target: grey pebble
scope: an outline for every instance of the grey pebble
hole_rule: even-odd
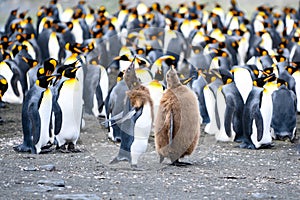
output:
[[[54,195],[53,199],[66,200],[98,200],[102,199],[95,194],[56,194],[58,195]]]
[[[38,184],[43,185],[53,185],[59,187],[65,187],[65,182],[64,180],[56,179],[47,179],[45,180],[41,180],[37,181]]]

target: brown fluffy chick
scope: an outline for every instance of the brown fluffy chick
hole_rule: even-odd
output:
[[[171,68],[166,74],[167,88],[162,97],[156,118],[154,130],[155,130],[155,142],[156,150],[160,157],[160,163],[166,157],[170,159],[173,165],[178,166],[183,166],[188,165],[191,163],[180,162],[179,159],[191,154],[197,146],[200,135],[200,115],[197,98],[194,92],[186,86],[181,84],[175,69]]]

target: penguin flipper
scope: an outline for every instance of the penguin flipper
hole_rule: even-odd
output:
[[[52,107],[55,119],[54,130],[54,134],[57,135],[58,135],[61,129],[62,123],[62,112],[60,107],[58,103],[56,102],[58,101],[54,101]]]
[[[39,114],[39,113],[35,111],[38,110],[37,106],[36,104],[32,104],[29,108],[28,113],[29,111],[30,120],[32,124],[32,139],[33,145],[37,144],[39,140],[40,136],[41,122]]]
[[[18,90],[17,82],[20,80],[20,76],[18,71],[15,69],[11,70],[13,71],[13,75],[11,79],[11,84],[13,91],[16,95],[17,96],[18,96],[19,98],[20,94]]]
[[[231,137],[232,133],[231,135],[231,127],[234,110],[234,107],[230,105],[228,105],[227,107],[226,105],[225,116],[224,122],[225,130],[225,131],[228,137]]]
[[[261,141],[262,137],[263,139],[263,119],[261,113],[259,112],[259,108],[257,108],[253,114],[254,115],[253,117],[255,121],[257,128],[257,140],[258,142]]]
[[[102,91],[100,85],[97,85],[95,93],[96,94],[96,98],[98,103],[98,109],[99,113],[101,113],[105,102],[103,99],[103,96]]]

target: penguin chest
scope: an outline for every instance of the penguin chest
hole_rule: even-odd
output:
[[[49,39],[48,44],[49,57],[53,58],[57,60],[58,60],[58,58],[60,47],[57,37],[56,32],[52,32],[50,35]]]
[[[78,20],[73,20],[73,26],[72,33],[74,34],[76,43],[81,43],[79,44],[83,43],[83,31]]]
[[[52,109],[52,94],[50,90],[51,89],[48,89],[44,91],[41,102],[39,106],[38,113],[39,111],[40,120],[41,124],[40,125],[40,136],[37,144],[35,145],[37,150],[37,153],[39,153],[40,149],[48,143],[50,139],[50,135],[49,131],[50,121]]]
[[[142,153],[146,152],[147,147],[148,143],[149,136],[152,128],[152,122],[151,107],[149,103],[145,103],[143,107],[143,111],[142,113],[136,121],[135,123],[134,132],[134,140],[131,146],[131,150],[132,154],[138,153]],[[135,160],[134,157],[133,160]]]
[[[59,94],[58,103],[61,109],[62,115],[62,123],[61,130],[58,137],[62,137],[66,140],[75,141],[78,139],[80,131],[81,120],[82,114],[82,94],[80,90],[80,85],[77,79],[69,79],[64,82]]]
[[[205,100],[205,103],[210,120],[210,121],[205,127],[205,132],[212,135],[216,134],[219,130],[217,125],[216,112],[215,107],[216,109],[216,100],[212,90],[208,87],[210,86],[205,86],[203,91]]]
[[[236,88],[237,86],[238,90],[242,97],[244,102],[245,103],[247,99],[249,94],[251,91],[253,86],[252,81],[251,75],[247,69],[243,69],[241,68],[234,73],[234,81],[236,84]]]
[[[147,102],[148,103],[144,104],[142,114],[137,119],[135,123],[134,132],[134,138],[137,139],[148,140],[151,131],[152,125],[152,112],[150,104]]]

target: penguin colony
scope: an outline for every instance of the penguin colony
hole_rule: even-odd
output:
[[[77,152],[76,143],[80,136],[80,129],[84,126],[83,113],[90,114],[102,120],[109,132],[107,137],[116,142],[121,142],[119,155],[110,163],[114,163],[124,160],[130,162],[133,167],[137,166],[140,155],[146,151],[149,135],[154,134],[156,149],[162,162],[166,156],[175,165],[185,165],[179,159],[192,153],[197,145],[200,133],[200,122],[205,127],[204,131],[215,136],[216,141],[237,142],[241,148],[255,149],[272,147],[274,139],[294,141],[296,134],[296,118],[300,108],[300,10],[288,6],[280,9],[264,5],[258,6],[249,19],[234,0],[230,1],[231,5],[228,11],[223,10],[222,6],[216,2],[209,10],[206,4],[197,3],[181,4],[175,8],[157,3],[148,6],[141,2],[133,5],[126,4],[120,0],[118,12],[111,14],[102,6],[95,8],[88,6],[86,1],[80,0],[75,7],[63,9],[58,0],[50,0],[48,5],[41,6],[36,14],[35,25],[28,11],[12,10],[0,35],[0,92],[1,108],[7,104],[22,104],[23,143],[13,148],[19,152],[42,153],[54,145],[63,152]]]

